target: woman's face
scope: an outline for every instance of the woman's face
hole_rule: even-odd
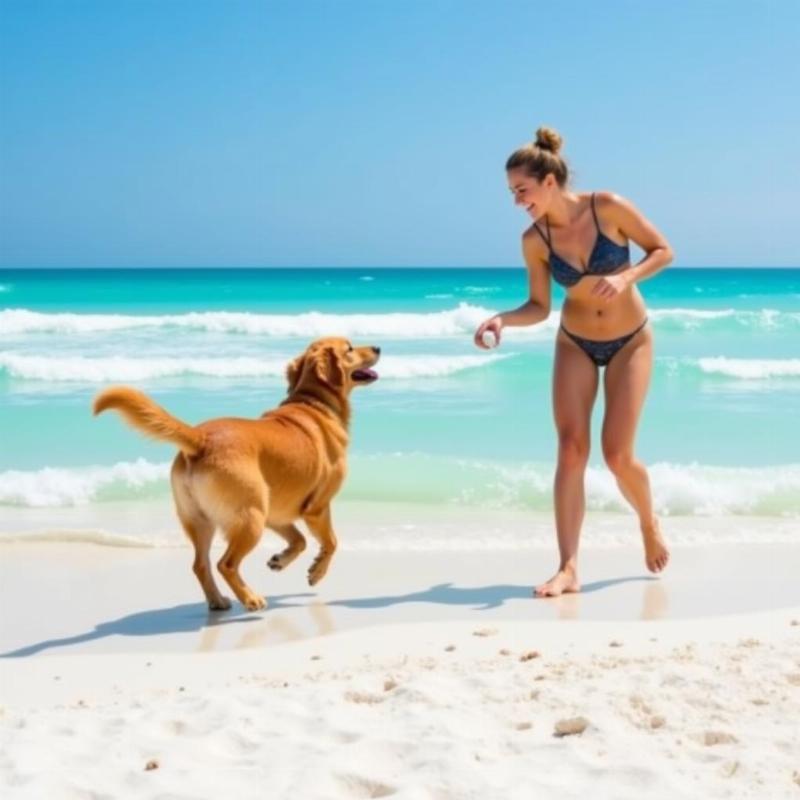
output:
[[[542,182],[531,176],[521,169],[507,170],[508,183],[516,205],[521,207],[535,220],[542,217],[547,213],[554,188],[557,184],[552,173],[548,174]]]

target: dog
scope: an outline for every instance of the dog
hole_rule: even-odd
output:
[[[331,502],[346,478],[346,453],[351,412],[349,396],[352,388],[373,383],[379,377],[373,368],[381,355],[378,347],[353,347],[346,338],[330,337],[311,342],[306,351],[287,365],[288,395],[277,408],[265,412],[259,419],[215,418],[193,427],[175,418],[140,391],[125,386],[107,388],[95,397],[93,407],[94,416],[114,408],[128,423],[150,437],[174,443],[180,450],[173,462],[170,479],[177,515],[195,550],[193,570],[205,594],[210,610],[228,610],[232,602],[217,589],[208,555],[216,528],[222,529],[228,546],[216,566],[236,597],[250,611],[265,609],[267,601],[244,582],[238,570],[243,559],[258,543],[266,526],[284,539],[288,545],[267,562],[274,571],[283,570],[305,550],[306,540],[294,523],[302,518],[320,548],[307,573],[312,587],[325,576],[338,543],[331,522]]]

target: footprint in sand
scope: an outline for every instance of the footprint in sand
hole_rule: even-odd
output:
[[[702,743],[706,746],[713,746],[721,744],[727,744],[738,743],[738,739],[733,735],[726,732],[718,731],[706,731],[702,737]]]
[[[724,777],[729,778],[733,776],[737,771],[739,767],[739,761],[733,761],[732,762],[728,762],[722,765],[721,772]]]
[[[338,775],[338,779],[347,793],[347,797],[358,798],[380,798],[392,796],[398,792],[396,788],[388,785],[376,780],[356,775]]]
[[[344,695],[345,699],[348,701],[359,704],[376,704],[384,702],[385,696],[368,692],[356,691],[347,691]]]

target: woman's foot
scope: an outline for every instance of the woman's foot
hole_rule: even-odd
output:
[[[548,581],[534,588],[534,596],[541,597],[552,597],[559,596],[564,593],[572,593],[580,591],[580,586],[575,568],[571,567],[566,567],[561,569]]]
[[[658,519],[654,517],[651,523],[642,525],[641,528],[644,543],[646,564],[649,570],[655,573],[660,572],[666,567],[669,560],[669,551],[661,535]]]

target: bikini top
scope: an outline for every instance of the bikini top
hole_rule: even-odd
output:
[[[600,229],[595,209],[595,196],[592,192],[591,199],[591,208],[597,230],[597,234],[594,246],[590,254],[586,269],[583,271],[576,268],[557,255],[552,248],[549,224],[549,220],[545,217],[547,228],[547,235],[540,229],[537,223],[533,225],[547,244],[549,249],[549,264],[551,273],[556,282],[567,287],[573,286],[583,277],[587,275],[605,275],[611,273],[630,261],[629,244],[620,245],[603,234]]]

